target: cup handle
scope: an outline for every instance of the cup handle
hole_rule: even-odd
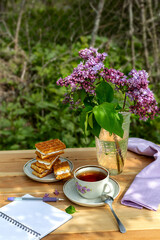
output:
[[[112,192],[112,186],[109,182],[105,184],[104,185],[102,194],[105,193],[109,194],[110,193]],[[108,192],[107,190],[106,192],[106,188],[109,188]]]

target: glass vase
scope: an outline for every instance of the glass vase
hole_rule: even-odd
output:
[[[128,112],[122,112],[124,113],[119,113],[123,115],[123,123],[122,127],[124,131],[124,133],[123,138],[122,138],[115,134],[111,134],[107,131],[105,129],[101,129],[100,133],[99,138],[95,138],[96,143],[96,147],[98,164],[104,167],[109,170],[110,175],[115,175],[120,174],[123,170],[127,152],[128,140],[129,135],[130,119],[130,113]]]

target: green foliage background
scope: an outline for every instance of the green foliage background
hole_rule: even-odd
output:
[[[0,150],[9,149],[33,149],[36,142],[57,138],[61,139],[68,147],[73,147],[94,146],[94,136],[88,135],[85,139],[79,123],[79,114],[70,109],[69,106],[62,105],[63,96],[66,89],[57,86],[56,82],[60,77],[64,77],[71,73],[73,69],[81,61],[78,57],[78,51],[83,48],[89,47],[94,20],[94,15],[90,8],[85,7],[86,2],[84,0],[83,11],[83,26],[85,26],[85,32],[81,24],[78,9],[78,1],[68,1],[68,5],[59,4],[51,6],[49,0],[47,5],[40,1],[39,4],[35,4],[34,7],[30,4],[27,5],[24,12],[19,36],[19,52],[15,54],[14,44],[8,34],[2,34],[0,42],[0,71],[4,73],[0,75],[0,83],[3,88],[4,92],[13,92],[13,95],[1,100],[0,109]],[[113,67],[127,73],[132,69],[130,46],[130,41],[128,40],[126,52],[123,41],[119,41],[115,38],[111,39],[100,32],[96,40],[96,47],[102,46],[100,51],[106,51],[109,55],[106,62],[107,66]],[[132,116],[130,132],[130,136],[145,138],[160,144],[160,117],[145,122],[139,121],[136,117]],[[13,11],[9,3],[8,8],[9,13],[6,19],[7,25],[12,35],[14,35],[18,16],[18,11]],[[144,69],[144,60],[141,54],[142,50],[142,44],[140,39],[135,38],[135,48],[136,52],[139,56],[136,61],[136,69]],[[159,91],[155,89],[159,89],[159,82],[156,87],[153,83],[150,87],[155,91],[157,100],[159,103]],[[27,68],[24,81],[21,81],[21,76],[25,62],[27,62]],[[88,21],[87,15],[90,15],[90,21]],[[5,32],[4,26],[0,29]],[[15,1],[18,7],[19,1]],[[116,23],[118,19],[113,19]],[[154,61],[151,56],[150,61]]]

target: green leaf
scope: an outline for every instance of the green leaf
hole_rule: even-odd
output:
[[[100,104],[104,102],[110,102],[108,103],[112,102],[114,96],[114,92],[112,86],[111,88],[110,84],[104,81],[100,83],[96,89],[96,96]]]
[[[70,205],[70,206],[65,209],[65,210],[68,214],[72,214],[76,212],[76,210],[74,206]]]
[[[123,132],[122,125],[123,121],[123,117],[121,114],[117,113],[115,109],[115,105],[114,104],[105,102],[105,103],[102,104],[93,108],[93,112],[96,120],[99,125],[106,130],[110,132],[110,134],[114,133],[122,138],[123,136],[124,130]]]
[[[15,116],[20,115],[26,114],[28,112],[24,109],[20,108],[18,110],[17,108],[14,112],[14,114]]]
[[[79,95],[82,102],[83,102],[86,96],[86,93],[84,89],[82,89],[81,91],[80,89]]]
[[[74,91],[73,96],[74,103],[79,99],[79,95],[76,91],[75,93]]]
[[[0,118],[0,129],[5,128],[3,129],[10,127],[12,124],[9,120],[4,118]]]
[[[99,137],[100,132],[101,128],[101,127],[97,122],[94,115],[92,110],[94,109],[90,106],[89,106],[85,108],[84,108],[81,114],[80,122],[81,124],[80,123],[82,130],[83,128],[83,130],[86,135],[87,130],[88,130],[95,136]]]
[[[92,106],[92,107],[96,105],[93,103],[93,101],[94,97],[92,96],[88,96],[84,99],[84,103],[85,107]]]
[[[99,137],[100,132],[101,128],[101,127],[97,122],[94,116],[94,113],[92,117],[93,123],[93,128],[89,129],[93,135]]]
[[[92,106],[89,106],[85,107],[81,113],[80,120],[80,125],[84,132],[86,131],[86,125],[88,122],[88,112],[92,111],[93,107],[92,109]]]
[[[93,130],[93,112],[89,115],[88,120],[89,125]]]
[[[49,102],[45,101],[40,101],[36,103],[35,106],[41,109],[48,109],[48,108],[53,106],[53,104]]]
[[[84,132],[86,133],[87,132],[88,120],[88,111],[86,114],[86,118],[84,124]]]
[[[80,99],[82,102],[83,102],[86,96],[86,93],[84,89],[80,90],[78,90],[73,93],[73,98],[74,102],[75,102]]]

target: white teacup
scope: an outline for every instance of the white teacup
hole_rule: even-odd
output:
[[[109,174],[108,170],[103,167],[96,165],[86,165],[76,169],[74,172],[74,176],[76,188],[79,194],[83,197],[89,199],[91,199],[99,197],[104,193],[102,192],[109,193],[111,192],[111,187],[109,183]]]

